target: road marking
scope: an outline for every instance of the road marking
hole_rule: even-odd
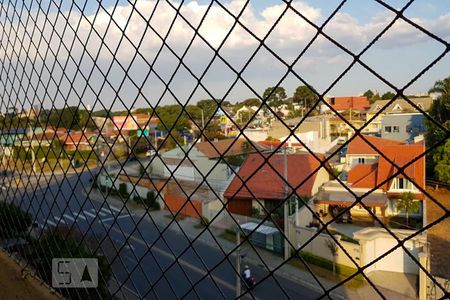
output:
[[[117,217],[112,217],[104,219],[101,220],[104,222],[111,221],[111,220],[124,218],[129,217],[131,217],[131,215],[127,214],[125,215],[121,215],[116,218]]]
[[[65,220],[60,217],[54,216],[54,220],[55,219],[61,223],[66,224]]]
[[[180,264],[202,275],[208,274],[204,270],[178,257],[177,262]],[[236,289],[235,285],[228,282],[214,275],[210,274],[204,278],[206,279],[209,278],[232,290],[235,291]],[[113,230],[122,235],[127,235],[131,239],[145,247],[148,248],[148,244],[141,239],[135,237],[126,232],[121,232],[116,228],[112,226],[112,230]],[[153,246],[150,250],[155,251],[173,260],[176,258],[173,255],[157,247]],[[252,298],[259,299],[253,295],[245,294],[244,297]]]
[[[113,206],[110,206],[110,209],[116,211],[116,212],[120,212],[121,210]]]
[[[111,211],[106,209],[102,207],[101,210],[107,214],[112,214],[112,212]]]
[[[56,227],[56,223],[53,222],[47,219],[46,222],[46,224],[48,224],[54,227]]]
[[[91,209],[89,210],[95,214],[98,214],[104,217],[105,216],[106,216],[108,215],[100,211],[97,211],[97,210],[93,208],[94,209]]]
[[[97,216],[85,210],[84,213],[84,214],[89,216],[95,219]]]
[[[37,223],[38,227],[42,229],[45,227],[40,223]]]
[[[72,216],[65,214],[63,215],[63,216],[68,219],[72,221],[73,223],[75,220]]]
[[[78,212],[76,216],[76,219],[80,218],[84,220],[87,220],[86,217],[85,217],[80,213],[82,212]]]

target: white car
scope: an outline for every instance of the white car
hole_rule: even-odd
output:
[[[152,149],[148,150],[147,149],[146,156],[149,157],[154,156],[156,153],[156,151]]]

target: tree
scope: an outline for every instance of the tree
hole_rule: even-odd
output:
[[[450,77],[444,78],[446,79],[436,81],[434,85],[429,91],[429,93],[437,93],[441,95],[439,96],[449,96],[450,94]]]
[[[418,211],[420,207],[420,203],[417,201],[415,201],[415,197],[414,196],[411,192],[406,192],[408,193],[402,193],[400,199],[398,199],[396,207],[397,207],[397,210],[401,211],[405,211],[406,215],[406,224],[408,227],[409,223],[409,214]]]
[[[372,90],[368,90],[362,95],[366,97],[367,97],[368,100],[371,104],[378,100],[382,99],[381,98],[378,93],[374,93]]]
[[[214,115],[218,107],[219,106],[217,101],[213,99],[204,99],[206,100],[201,100],[197,102],[196,106],[202,110],[203,110],[204,117],[205,121],[205,123]]]
[[[315,89],[312,89],[307,86],[303,85],[302,85],[298,87],[297,88],[293,96],[293,101],[297,103],[302,104],[307,108],[311,108],[317,100],[318,98],[317,94],[315,93]]]
[[[338,247],[336,243],[331,239],[327,239],[326,241],[326,245],[331,254],[333,258],[333,275],[335,275],[336,258],[338,254]]]
[[[97,258],[99,270],[98,273],[98,288],[62,288],[56,290],[68,299],[111,299],[111,295],[108,289],[108,282],[112,274],[111,268],[105,256],[96,255],[91,248],[100,248],[94,245],[91,247],[81,243],[82,239],[82,234],[72,232],[68,228],[62,227],[55,230],[45,232],[39,239],[32,242],[31,252],[29,256],[31,263],[43,280],[50,284],[52,283],[52,258]]]
[[[248,107],[254,106],[258,106],[258,108],[261,104],[261,100],[257,98],[249,98],[245,100],[240,104],[247,106]]]
[[[436,122],[434,122],[425,117],[425,122],[427,129],[426,137],[427,143],[426,142],[427,147],[435,147],[435,148],[428,153],[426,162],[427,166],[427,177],[432,177],[445,182],[450,183],[450,179],[446,170],[450,169],[450,157],[448,141],[447,142],[436,147],[437,144],[447,139],[447,133],[436,124],[439,124],[448,130],[450,127],[450,77],[446,78],[447,79],[437,81],[434,86],[430,90],[430,92],[439,93],[439,97],[434,101],[429,111],[429,116]]]
[[[373,91],[369,89],[369,90],[366,91],[363,95],[363,96],[367,97],[368,100],[371,101],[372,97],[373,99],[374,93]]]
[[[284,88],[280,86],[276,87],[271,87],[267,88],[264,92],[263,97],[271,107],[278,109],[278,108],[283,102],[287,97],[286,92]]]
[[[392,92],[389,91],[385,93],[381,96],[382,101],[383,100],[389,100],[394,98],[395,96],[396,95]]]

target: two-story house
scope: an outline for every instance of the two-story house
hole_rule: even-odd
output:
[[[326,184],[316,196],[314,202],[322,211],[331,211],[335,208],[339,208],[351,206],[355,203],[356,199],[349,190],[358,196],[364,196],[362,202],[373,210],[372,212],[381,217],[394,216],[398,215],[403,216],[406,212],[398,210],[398,202],[404,193],[412,193],[414,199],[420,203],[419,210],[407,213],[411,216],[423,217],[423,208],[422,201],[425,197],[419,188],[425,189],[425,159],[423,155],[425,148],[424,142],[409,144],[364,135],[365,140],[358,136],[349,143],[347,157],[348,171],[346,180],[343,182],[346,187],[335,181]],[[360,205],[354,205],[350,211],[350,215],[362,215],[369,216],[367,210]],[[399,169],[405,167],[404,173],[398,173]]]
[[[373,103],[368,111],[366,115],[366,122],[369,123],[366,128],[365,132],[382,135],[383,126],[382,122],[384,117],[388,115],[394,115],[416,113],[421,113],[416,109],[419,108],[424,111],[428,111],[431,106],[434,99],[426,97],[427,98],[409,98],[409,101],[413,103],[414,106],[404,99],[400,98],[390,102],[392,100],[378,100]]]

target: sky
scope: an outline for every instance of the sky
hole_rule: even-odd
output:
[[[0,50],[0,57],[4,62],[0,75],[0,90],[3,98],[12,103],[18,99],[26,106],[39,103],[48,108],[52,105],[59,107],[66,102],[72,105],[88,104],[96,110],[104,108],[122,109],[172,103],[193,103],[204,98],[215,98],[234,102],[262,95],[266,87],[282,84],[290,97],[302,79],[322,94],[337,96],[360,95],[369,88],[382,93],[393,90],[390,85],[403,88],[420,72],[445,51],[445,45],[400,19],[368,49],[359,56],[363,64],[357,63],[348,69],[353,60],[352,56],[341,48],[346,48],[353,54],[359,54],[397,16],[376,1],[347,0],[333,18],[327,19],[342,2],[330,0],[293,1],[288,9],[285,2],[266,0],[248,1],[238,0],[215,2],[210,6],[210,1],[160,1],[157,6],[155,1],[140,0],[133,6],[127,1],[92,1],[63,1],[58,9],[52,0],[14,5],[3,4],[0,15],[1,33],[4,41]],[[404,16],[448,43],[450,35],[450,7],[447,0],[415,0],[404,12]],[[426,93],[435,81],[450,76],[450,59],[448,54],[405,90],[409,94]],[[391,0],[384,3],[401,10],[408,1]],[[325,35],[320,35],[310,44],[321,26]]]

